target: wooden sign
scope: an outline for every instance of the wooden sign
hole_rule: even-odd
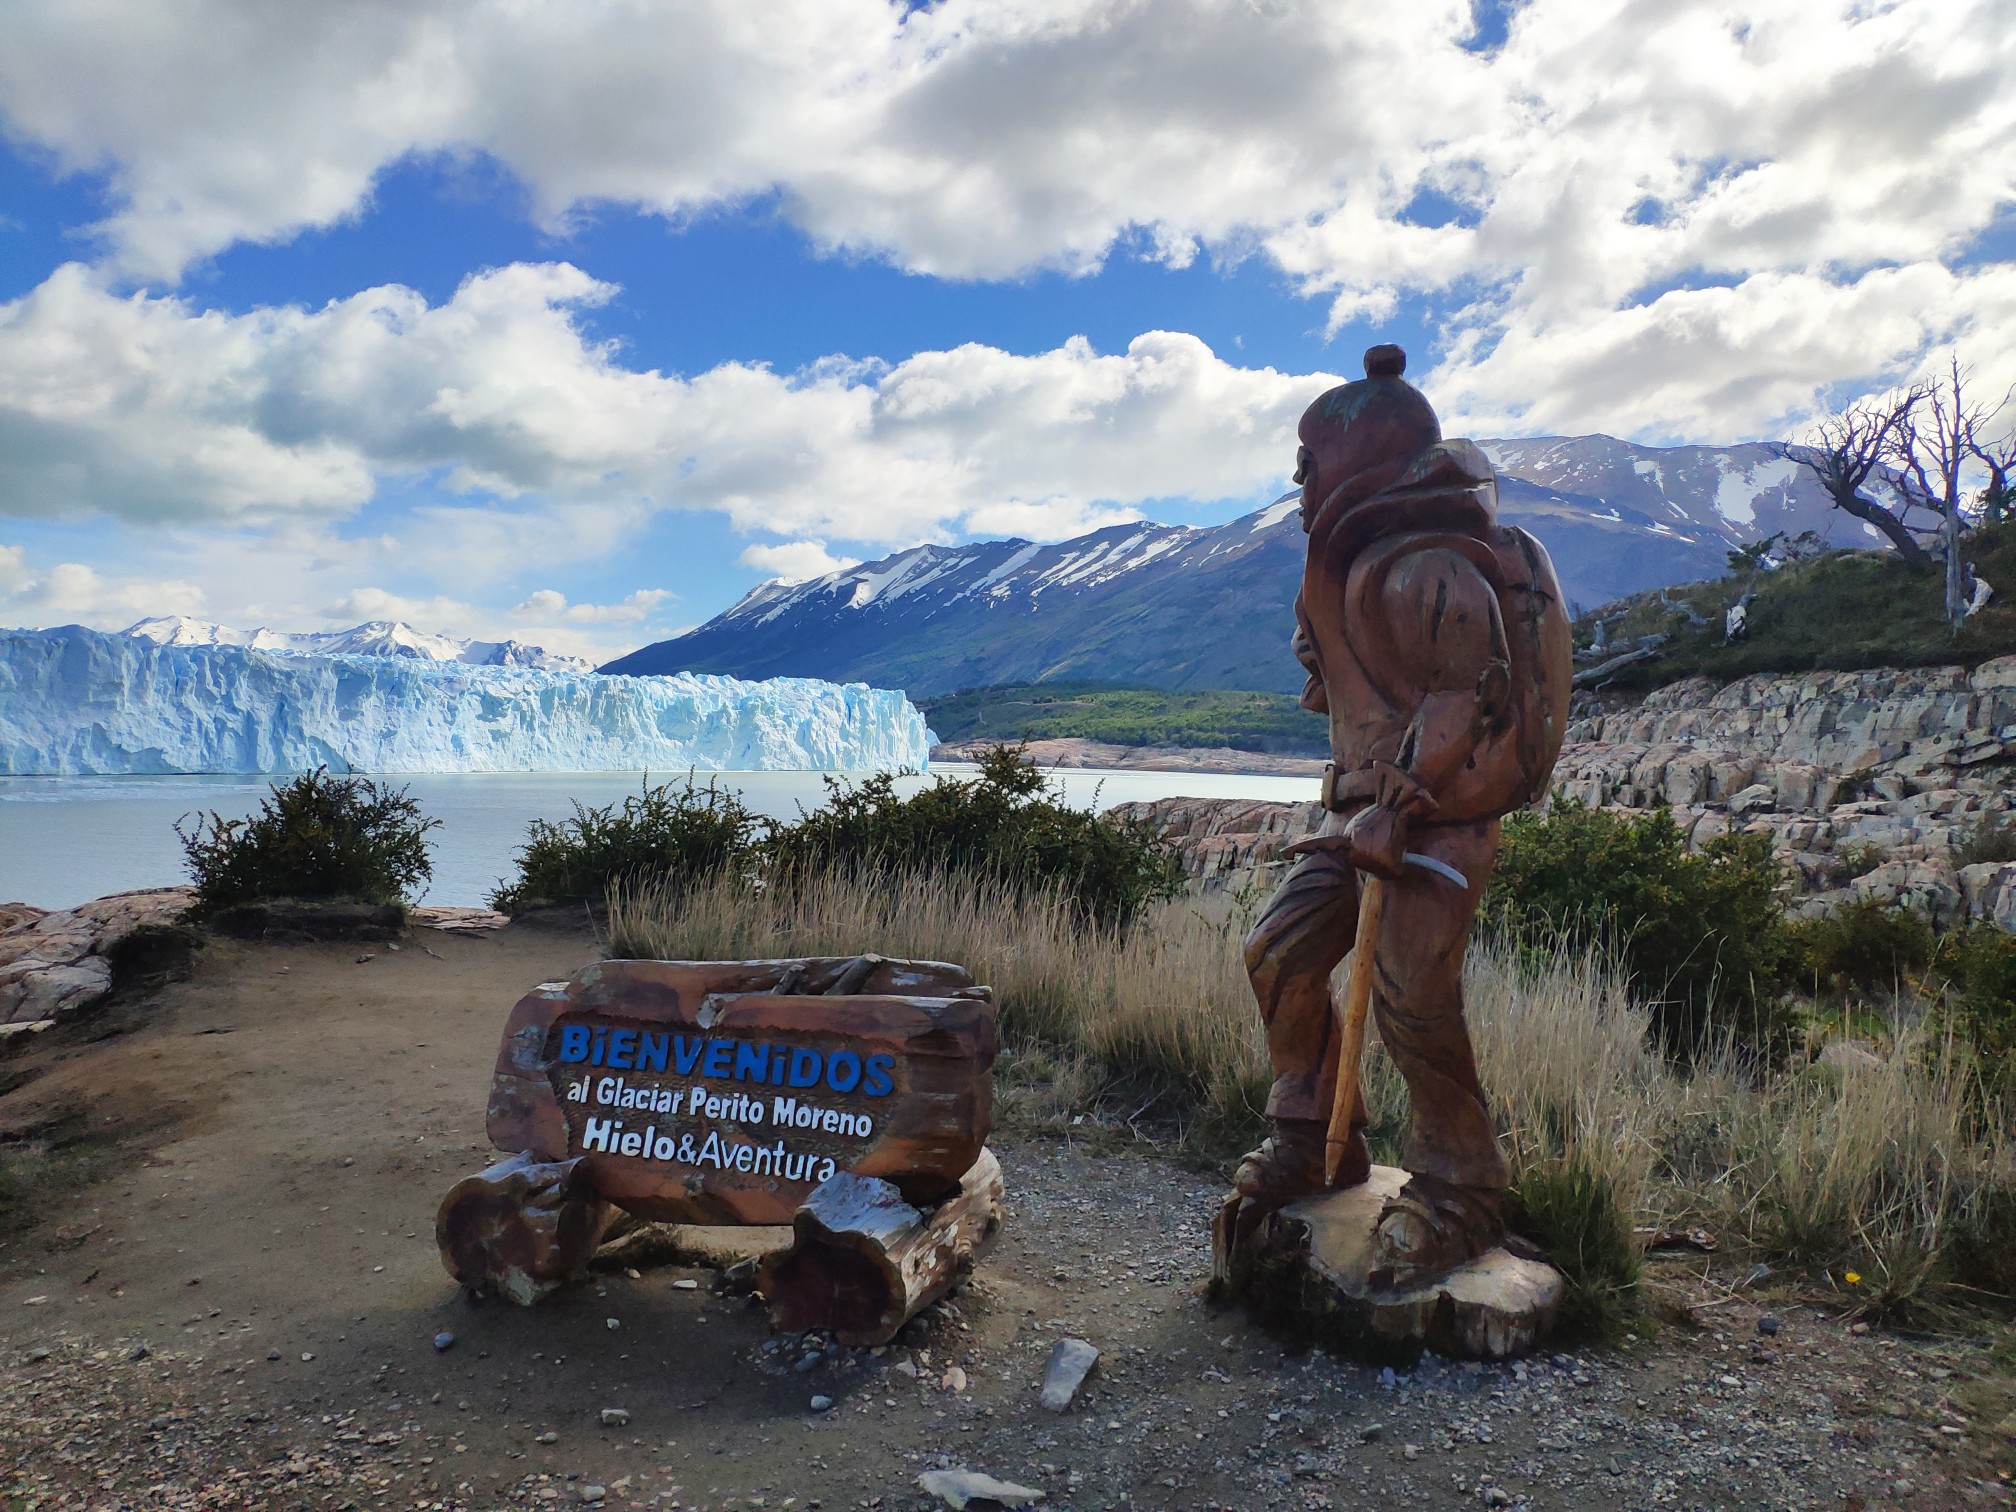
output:
[[[546,1162],[577,1160],[597,1195],[644,1219],[697,1224],[788,1224],[819,1184],[842,1172],[889,1181],[908,1203],[922,1208],[958,1194],[991,1129],[991,1069],[998,1049],[993,1006],[960,966],[867,958],[725,963],[615,960],[589,967],[568,983],[544,984],[519,1001],[507,1025],[488,1110],[488,1136],[500,1150]]]

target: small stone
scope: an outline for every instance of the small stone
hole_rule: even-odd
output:
[[[1002,1481],[983,1473],[964,1470],[937,1470],[923,1473],[917,1478],[918,1487],[960,1512],[974,1501],[985,1501],[1010,1508],[1024,1506],[1043,1499],[1044,1491]]]
[[[138,1361],[147,1359],[151,1352],[148,1345],[143,1342],[135,1345],[128,1351],[128,1360]]]
[[[281,1352],[276,1349],[267,1351],[266,1358],[269,1361],[279,1361],[282,1357]]]
[[[26,1359],[31,1363],[36,1363],[48,1359],[52,1353],[48,1347],[38,1346],[27,1351]]]
[[[356,964],[364,964],[376,959],[375,953],[371,952],[365,952],[356,957]]]
[[[621,1328],[620,1320],[614,1317],[609,1317],[604,1320],[606,1328],[613,1331]]]
[[[48,1298],[46,1294],[42,1295],[37,1295],[26,1298],[23,1303],[24,1306],[37,1306],[46,1305]]]
[[[681,1278],[672,1283],[674,1289],[686,1291],[694,1291],[699,1289],[699,1282],[691,1278]]]
[[[617,1428],[627,1426],[630,1420],[630,1413],[625,1408],[607,1407],[600,1410],[600,1420],[603,1426]]]
[[[1758,1318],[1756,1326],[1758,1333],[1767,1337],[1774,1337],[1781,1331],[1781,1322],[1775,1315],[1765,1314]]]
[[[607,1489],[600,1484],[588,1483],[581,1486],[578,1493],[580,1500],[585,1503],[593,1503],[602,1501],[607,1496]]]
[[[829,1410],[833,1404],[833,1399],[829,1396],[821,1394],[812,1396],[809,1404],[810,1410],[816,1413],[823,1413]]]
[[[968,1388],[968,1378],[964,1369],[956,1365],[948,1368],[941,1380],[941,1388],[956,1393],[965,1392]]]
[[[1418,1460],[1422,1452],[1421,1446],[1414,1444],[1405,1444],[1402,1450],[1404,1460],[1411,1463]]]
[[[300,1356],[301,1362],[311,1362],[316,1358],[313,1352],[304,1352]]]
[[[824,1357],[819,1351],[811,1351],[802,1356],[794,1365],[794,1370],[799,1373],[807,1373],[816,1368]]]
[[[1481,1500],[1486,1507],[1506,1507],[1512,1505],[1513,1497],[1502,1488],[1492,1484],[1481,1489]]]
[[[1366,1425],[1360,1429],[1360,1441],[1366,1443],[1378,1442],[1383,1435],[1383,1425],[1375,1423]]]
[[[1055,1344],[1046,1364],[1041,1393],[1042,1407],[1060,1413],[1068,1409],[1089,1372],[1100,1358],[1100,1351],[1083,1338],[1067,1338]]]
[[[1865,1321],[1857,1321],[1850,1326],[1849,1333],[1853,1336],[1860,1337],[1868,1335],[1871,1326]]]
[[[559,1436],[556,1431],[548,1430],[536,1436],[535,1443],[546,1445],[558,1443]]]
[[[433,1339],[433,1346],[437,1352],[445,1352],[454,1346],[456,1340],[455,1336],[451,1331],[444,1331],[437,1332]]]

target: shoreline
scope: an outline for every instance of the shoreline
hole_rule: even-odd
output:
[[[1222,747],[1133,746],[1079,738],[1054,738],[1025,741],[1021,747],[1040,767],[1145,772],[1178,772],[1245,776],[1320,777],[1325,763],[1323,758],[1248,751]],[[969,763],[999,744],[1015,744],[998,740],[972,740],[934,745],[930,760]]]

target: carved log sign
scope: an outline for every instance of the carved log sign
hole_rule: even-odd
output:
[[[702,1224],[787,1224],[819,1183],[841,1172],[888,1180],[915,1206],[933,1204],[959,1191],[991,1128],[991,1071],[998,1044],[991,1001],[957,965],[862,959],[721,963],[614,960],[589,967],[569,982],[542,985],[517,1003],[504,1035],[488,1110],[488,1135],[499,1149],[553,1162],[579,1157],[598,1196],[649,1220]]]

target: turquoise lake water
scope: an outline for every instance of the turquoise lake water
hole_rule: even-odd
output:
[[[232,817],[250,813],[269,789],[267,779],[242,776],[90,778],[0,777],[0,901],[20,900],[50,908],[66,907],[109,892],[186,882],[175,822],[209,810]],[[530,820],[567,818],[573,802],[600,807],[639,790],[640,773],[536,773],[532,774],[418,775],[390,781],[408,787],[426,814],[444,822],[434,834],[434,878],[425,902],[476,906],[508,871]],[[1066,801],[1085,808],[1177,795],[1310,801],[1316,796],[1317,779],[1214,774],[1066,770],[1053,775]],[[735,788],[752,811],[786,819],[823,802],[821,774],[810,772],[714,773],[721,786]],[[971,769],[941,762],[933,772],[957,776]],[[906,789],[924,784],[929,778],[904,778]]]

